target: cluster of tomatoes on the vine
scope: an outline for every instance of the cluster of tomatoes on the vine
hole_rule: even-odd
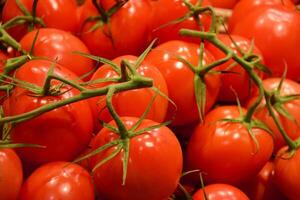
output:
[[[0,121],[0,200],[30,200],[55,199],[70,200],[156,200],[179,199],[210,200],[300,200],[300,84],[300,58],[298,54],[300,43],[300,13],[297,9],[297,1],[287,0],[89,0],[82,1],[69,0],[5,0],[0,27],[0,91],[1,98]],[[222,15],[223,10],[215,7],[229,8],[233,11],[226,22]]]

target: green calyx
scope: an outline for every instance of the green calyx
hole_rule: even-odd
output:
[[[23,16],[17,16],[8,21],[4,24],[2,25],[5,30],[6,28],[6,30],[16,26],[25,24],[29,24],[28,27],[29,31],[31,31],[34,29],[35,25],[38,25],[42,27],[46,27],[46,26],[42,19],[37,17],[36,16],[36,10],[38,2],[38,0],[34,0],[33,3],[32,8],[32,12],[30,13],[27,9],[20,1],[21,0],[16,0],[16,3],[18,7],[23,14]]]

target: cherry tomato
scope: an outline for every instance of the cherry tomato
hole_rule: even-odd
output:
[[[240,0],[236,5],[233,10],[232,12],[232,16],[229,19],[229,28],[232,29],[234,28],[237,23],[239,23],[240,20],[246,16],[251,12],[256,9],[262,6],[267,5],[271,6],[276,5],[281,5],[287,7],[285,8],[295,9],[295,5],[293,4],[291,0]]]
[[[296,150],[292,156],[288,153],[286,152],[288,148],[282,148],[278,153],[274,162],[275,163],[275,167],[274,180],[280,190],[287,196],[289,200],[298,200],[300,196],[300,187],[299,189],[300,183],[300,173],[299,175],[300,167],[300,149]]]
[[[155,91],[150,88],[143,88],[122,92],[114,95],[112,102],[115,109],[117,113],[121,116],[131,116],[140,117],[145,112],[156,93]],[[159,70],[150,63],[144,62],[138,67],[137,72],[142,75],[153,79],[153,85],[166,95],[168,95],[168,91],[166,82]],[[166,98],[158,94],[155,99],[152,105],[150,110],[145,118],[151,119],[157,122],[163,122],[167,113],[168,101]],[[95,119],[99,119],[108,123],[112,118],[106,106],[105,95],[100,97],[96,97],[89,100]],[[119,77],[118,73],[109,65],[103,65],[96,71],[91,79],[93,82],[100,78],[106,78]],[[114,63],[120,65],[122,59],[126,59],[133,64],[138,58],[134,56],[122,56],[113,60]],[[110,82],[101,83],[90,85],[93,87],[98,87],[100,88],[113,83]]]
[[[91,54],[84,43],[78,38],[67,32],[61,30],[48,28],[44,28],[39,30],[38,36],[34,46],[33,55],[36,56],[45,57],[54,61],[62,65],[70,70],[79,76],[82,76],[89,73],[94,68],[92,60],[75,53],[73,52],[77,51],[88,54]],[[21,40],[20,43],[23,49],[27,51],[31,49],[35,37],[38,31],[32,31],[24,36]]]
[[[158,46],[152,50],[146,58],[146,60],[158,68],[163,75],[167,83],[170,99],[174,101],[177,107],[176,114],[174,111],[174,107],[170,102],[168,109],[168,119],[173,119],[175,113],[175,117],[171,125],[183,125],[195,122],[200,119],[197,110],[197,106],[194,88],[194,74],[188,66],[178,59],[178,56],[186,60],[195,66],[197,66],[199,58],[199,50],[198,45],[181,41],[169,41]],[[206,112],[214,105],[219,91],[220,83],[220,79],[219,75],[208,74],[205,76],[206,88]],[[212,55],[207,51],[205,50],[203,64],[205,65],[214,61]]]
[[[239,21],[232,30],[232,33],[243,36],[247,38],[254,39],[257,46],[262,52],[266,66],[268,66],[272,73],[272,77],[281,77],[287,65],[287,78],[297,81],[300,80],[299,65],[300,67],[300,58],[297,52],[300,45],[300,37],[295,33],[300,33],[300,12],[286,8],[281,5],[276,6],[262,6],[254,10]],[[266,32],[269,35],[266,37]]]
[[[37,5],[36,12],[36,16],[41,18],[44,22],[47,27],[55,28],[60,29],[71,32],[76,32],[77,26],[78,28],[77,21],[73,19],[76,14],[76,10],[77,8],[76,1],[72,0],[39,0]],[[7,0],[3,8],[2,19],[4,23],[10,20],[15,17],[24,15],[18,6],[15,0]],[[9,32],[15,39],[20,40],[28,31],[28,25],[20,25],[22,26],[17,26],[10,29],[9,28]],[[29,12],[32,12],[33,0],[19,0]]]
[[[252,128],[252,131],[259,145],[255,146],[255,142],[244,125],[238,122],[230,122],[222,121],[222,119],[235,119],[241,116],[237,106],[220,106],[211,111],[205,118],[205,122],[197,127],[190,140],[187,150],[187,163],[188,169],[193,170],[198,169],[202,172],[205,183],[216,183],[220,182],[237,185],[249,180],[258,173],[271,157],[273,149],[273,141],[271,135],[262,129],[256,128]]]
[[[172,22],[184,16],[189,12],[188,8],[183,1],[179,0],[159,0],[155,1],[152,1],[153,10],[154,16],[153,15],[152,32],[152,38],[158,38],[160,43],[163,43],[172,40],[182,40],[186,41],[199,43],[201,41],[192,37],[182,36],[178,33],[180,29],[185,28],[195,30],[200,30],[201,26],[197,24],[197,23],[193,17],[190,17],[181,22],[167,25],[167,24]],[[208,30],[210,24],[211,18],[205,14],[201,14],[199,17],[202,27],[203,25],[204,30]],[[209,0],[205,0],[201,3],[203,7],[210,5]],[[195,5],[199,0],[192,0],[189,2]]]
[[[283,115],[278,113],[273,109],[276,115],[279,119],[289,137],[293,139],[297,139],[300,135],[300,129],[299,125],[300,121],[300,112],[299,114],[300,106],[300,99],[296,99],[285,103],[281,106],[295,119],[293,120],[289,119]],[[282,147],[286,144],[283,138],[274,121],[270,115],[267,108],[264,100],[257,109],[255,113],[255,116],[267,125],[271,130],[273,134],[274,142],[274,149],[275,153]],[[296,82],[287,79],[283,81],[282,87],[280,92],[280,96],[293,95],[300,94],[300,85]],[[277,90],[279,84],[281,80],[280,78],[268,78],[263,81],[263,85],[266,90],[270,92]],[[252,105],[257,98],[258,94],[257,93],[249,100],[248,106]]]
[[[22,165],[20,160],[16,153],[11,149],[4,148],[0,148],[0,196],[2,200],[12,200],[17,199],[18,194],[22,184],[23,176]]]
[[[93,54],[111,59],[126,54],[139,55],[148,46],[150,35],[151,6],[148,0],[129,0],[125,5],[111,16],[108,22],[103,24],[94,30],[95,25],[101,24],[100,20],[96,21],[86,21],[89,17],[100,16],[94,5],[89,0],[84,6],[81,16],[82,27],[81,34],[81,38]],[[111,4],[111,0],[104,0],[100,2],[104,5]]]
[[[153,130],[147,131],[137,136],[130,138],[129,159],[125,185],[122,185],[123,166],[122,162],[124,153],[124,149],[110,160],[96,169],[93,177],[97,191],[100,197],[105,199],[132,200],[152,200],[167,199],[176,189],[182,170],[182,154],[180,145],[177,139],[171,130],[164,126]],[[106,128],[103,128],[96,136],[94,143],[93,149],[100,147],[111,141],[119,139],[119,136]],[[111,154],[118,147],[114,146],[102,152],[91,158],[91,162],[93,167],[99,162]],[[120,118],[128,129],[134,125],[138,120],[138,118],[128,117]],[[150,120],[143,120],[137,131],[151,126],[159,124]],[[109,124],[113,125],[116,123],[112,122]]]
[[[223,74],[221,76],[221,80],[222,82],[218,99],[219,101],[234,102],[236,101],[236,96],[234,92],[235,91],[240,101],[243,101],[247,99],[251,93],[256,87],[249,77],[248,73],[239,65],[231,66],[236,62],[232,59],[227,62],[219,66],[220,70],[228,71],[233,73]],[[245,38],[235,35],[231,35],[231,39],[228,35],[222,34],[218,35],[218,37],[223,43],[233,49],[234,53],[241,56],[241,54],[236,47],[236,45],[245,53],[247,54],[251,47],[251,41]],[[216,60],[219,60],[225,57],[225,54],[215,46],[209,43],[206,48],[212,53]],[[260,51],[254,46],[252,54],[256,54],[262,58]],[[259,73],[260,77],[262,77],[262,73]]]
[[[6,64],[6,62],[9,57],[7,54],[2,51],[0,51],[0,73],[4,72],[3,71],[3,68]],[[6,98],[7,94],[5,91],[0,91],[0,102],[2,105],[3,100]],[[2,81],[1,83],[0,85],[2,85]]]
[[[234,6],[241,0],[210,0],[211,4],[216,7],[222,8],[226,8],[230,9],[234,8]]]
[[[203,192],[203,189],[199,189],[193,196],[193,200],[246,200],[250,200],[242,191],[237,188],[227,184],[213,184],[205,187]],[[207,199],[206,199],[204,195],[204,190],[207,197]]]
[[[11,138],[13,142],[18,143],[40,144],[46,148],[32,148],[27,147],[15,149],[27,166],[35,166],[52,161],[62,160],[69,161],[73,159],[86,148],[91,138],[93,123],[92,114],[87,101],[81,101],[58,108],[43,114],[37,117],[21,123],[16,124],[11,131]],[[3,108],[6,116],[12,116],[22,114],[47,104],[70,98],[79,93],[74,89],[70,90],[70,87],[66,86],[59,89],[62,94],[58,95],[39,97],[32,95],[32,93],[20,87],[16,87],[9,98],[4,103]],[[44,84],[46,75],[53,63],[45,60],[32,60],[23,65],[16,71],[15,78],[40,86]],[[58,65],[55,65],[54,72],[56,75],[70,80],[75,80],[79,78],[68,70]],[[51,85],[56,86],[61,82],[53,81]]]
[[[19,200],[32,200],[53,199],[76,200],[94,200],[94,189],[91,177],[88,172],[78,165],[72,163],[64,162],[53,162],[44,165],[34,171],[24,184],[19,195]]]
[[[274,183],[274,163],[271,161],[269,161],[254,179],[247,183],[242,187],[243,191],[249,196],[251,200],[287,200],[279,190]]]

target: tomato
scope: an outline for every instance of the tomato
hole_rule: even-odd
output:
[[[64,162],[53,162],[42,166],[33,172],[23,185],[18,200],[30,200],[53,199],[76,200],[94,200],[94,190],[93,186],[92,179],[88,172],[78,165],[72,163]]]
[[[152,1],[153,11],[154,15],[152,25],[152,38],[158,38],[160,43],[163,43],[172,40],[182,40],[186,41],[199,43],[201,40],[190,37],[182,36],[178,33],[180,29],[185,28],[195,30],[200,30],[200,27],[192,16],[181,22],[166,26],[165,25],[184,16],[189,11],[187,7],[182,0],[158,0],[156,1]],[[200,21],[204,28],[204,30],[209,30],[211,18],[205,14],[200,14],[199,17]],[[205,0],[201,3],[203,7],[210,5],[209,0]],[[192,0],[189,2],[195,5],[199,0]]]
[[[299,184],[300,176],[299,172],[300,170],[300,151],[299,149],[295,151],[294,155],[292,157],[286,152],[287,148],[282,148],[278,153],[274,162],[275,163],[275,167],[274,180],[280,190],[287,196],[289,200],[298,200],[300,195],[300,182]]]
[[[84,7],[81,16],[82,27],[81,34],[81,38],[93,54],[111,59],[126,54],[139,55],[148,45],[150,37],[150,32],[151,6],[148,0],[129,0],[124,6],[111,16],[108,22],[105,22],[95,30],[92,30],[96,23],[101,23],[100,20],[96,21],[87,21],[85,24],[84,21],[90,17],[99,16],[97,9],[88,0]],[[104,0],[100,2],[105,5],[112,3],[108,0]]]
[[[49,28],[44,28],[39,30],[39,32],[34,48],[33,55],[48,58],[62,65],[72,71],[79,76],[84,75],[93,70],[94,66],[92,60],[75,53],[73,52],[77,51],[88,54],[91,54],[84,43],[78,38],[67,32],[61,30]],[[24,36],[21,40],[20,43],[23,49],[27,51],[30,51],[32,45],[35,37],[38,31],[32,31]]]
[[[159,128],[145,132],[140,135],[130,138],[129,159],[125,185],[122,185],[122,180],[123,168],[122,163],[124,152],[123,150],[110,160],[96,169],[93,177],[97,192],[102,199],[135,200],[152,200],[167,199],[176,189],[182,170],[182,154],[179,142],[171,130],[164,126]],[[120,137],[106,128],[103,128],[96,136],[93,148],[94,150],[99,147],[111,141],[117,140]],[[91,163],[93,167],[99,162],[113,152],[118,147],[114,146],[102,152],[91,158]],[[137,122],[138,118],[128,117],[120,118],[128,129],[131,127]],[[151,126],[159,124],[151,120],[143,120],[137,131]],[[114,121],[109,124],[114,125]]]
[[[76,10],[77,8],[76,1],[72,0],[39,0],[37,5],[36,12],[36,16],[41,18],[43,20],[47,27],[55,28],[60,29],[71,32],[75,32],[78,26],[76,20],[74,20],[74,16],[76,16]],[[8,21],[17,16],[23,15],[16,2],[16,0],[7,0],[3,8],[2,19],[4,23]],[[9,32],[15,39],[20,40],[28,31],[28,25],[20,25],[22,26],[17,26],[13,28],[9,29]],[[26,7],[29,12],[33,12],[32,11],[33,0],[20,0],[21,3]]]
[[[231,9],[235,7],[234,6],[241,0],[210,0],[211,3],[214,7],[225,8]]]
[[[229,19],[229,28],[232,29],[233,29],[236,24],[239,23],[240,20],[246,16],[251,12],[256,9],[262,6],[267,5],[271,6],[276,5],[281,5],[287,7],[285,8],[295,9],[295,5],[293,4],[291,0],[240,0],[236,5],[233,10],[232,15]]]
[[[252,180],[244,185],[242,188],[245,192],[250,198],[252,200],[287,200],[279,190],[274,183],[274,163],[270,160],[262,169],[256,177]]]
[[[186,157],[188,170],[193,170],[198,169],[203,173],[203,177],[206,183],[216,183],[220,182],[229,184],[238,185],[247,181],[257,174],[267,162],[272,154],[273,148],[273,141],[271,135],[262,129],[256,128],[252,128],[253,133],[259,145],[258,148],[244,125],[238,122],[230,122],[222,121],[222,119],[235,119],[241,116],[237,106],[220,106],[208,113],[203,124],[199,124],[192,136],[188,145]],[[244,108],[243,111],[245,113]]]
[[[293,139],[297,139],[300,135],[300,129],[299,125],[300,121],[300,112],[299,114],[300,106],[300,102],[299,98],[294,100],[290,101],[283,104],[282,107],[293,117],[295,121],[289,119],[281,114],[280,114],[273,109],[276,115],[279,119],[289,137]],[[286,144],[283,138],[274,121],[270,115],[266,106],[265,101],[263,101],[257,109],[255,113],[255,116],[267,125],[271,130],[273,134],[274,142],[274,151],[276,152],[282,147]],[[300,94],[300,85],[296,82],[287,79],[283,81],[282,87],[280,92],[280,96],[293,95]],[[270,92],[276,90],[281,80],[280,78],[268,78],[263,81],[263,85],[266,90]],[[257,99],[258,94],[257,93],[249,100],[248,107]]]
[[[9,59],[9,56],[5,53],[2,51],[0,51],[0,73],[4,72],[3,71],[3,68],[6,64],[7,59]],[[2,105],[3,100],[6,98],[7,94],[5,91],[0,91],[0,102]],[[1,85],[3,84],[1,81]]]
[[[18,194],[22,184],[23,176],[22,165],[20,160],[16,153],[11,149],[4,148],[0,148],[0,195],[2,200],[12,200],[17,199]]]
[[[300,32],[300,14],[298,11],[289,9],[280,5],[278,6],[262,6],[254,10],[239,21],[232,30],[232,33],[235,34],[254,39],[258,48],[261,50],[266,64],[272,72],[272,77],[281,77],[286,66],[288,67],[287,72],[287,78],[297,81],[300,80],[299,66],[300,64],[300,58],[296,52],[299,48],[300,44],[300,38],[296,33]],[[266,33],[268,33],[268,37],[266,37]],[[251,26],[251,29],[247,28]]]
[[[141,88],[122,92],[114,95],[112,102],[115,109],[117,113],[121,116],[131,116],[140,117],[145,112],[156,93],[155,91],[150,88]],[[142,75],[153,79],[153,85],[166,95],[168,95],[168,91],[165,79],[157,68],[150,63],[144,62],[138,67],[137,72]],[[158,94],[155,99],[148,114],[147,114],[146,118],[151,119],[158,122],[163,122],[167,113],[168,101],[166,98]],[[108,123],[112,118],[106,106],[105,95],[100,97],[96,97],[89,100],[95,119],[99,119]],[[103,65],[96,71],[91,79],[92,81],[101,78],[105,78],[120,77],[117,73],[111,66],[107,65]],[[122,59],[126,59],[133,64],[138,58],[134,56],[122,56],[113,60],[114,63],[120,65]],[[94,84],[90,87],[103,87],[113,83],[109,82],[105,82],[104,83]]]
[[[16,150],[24,163],[30,167],[39,165],[47,162],[60,160],[69,161],[75,158],[82,151],[86,148],[91,138],[93,123],[92,114],[87,101],[80,101],[53,110],[43,114],[35,118],[15,125],[11,132],[11,138],[13,143],[20,143],[39,144],[46,148],[18,148]],[[22,114],[47,104],[52,103],[72,97],[79,93],[75,89],[69,90],[71,88],[67,86],[61,88],[62,95],[49,95],[42,97],[33,96],[31,92],[22,88],[16,87],[9,98],[4,103],[3,108],[6,116],[12,116]],[[16,71],[15,78],[40,86],[44,84],[46,75],[53,63],[45,60],[32,60],[23,65]],[[56,64],[53,72],[58,76],[71,80],[79,78],[68,70]],[[58,81],[52,81],[53,85],[57,85]]]
[[[252,90],[254,90],[256,87],[249,77],[248,73],[239,65],[231,66],[236,62],[232,59],[227,62],[219,66],[220,70],[232,72],[234,73],[221,74],[221,80],[222,82],[219,94],[218,100],[228,102],[236,102],[236,94],[232,91],[235,91],[240,101],[246,100],[249,96]],[[231,35],[231,39],[228,35],[223,34],[219,34],[218,39],[233,50],[235,54],[241,56],[241,54],[234,44],[236,44],[244,53],[248,53],[251,47],[251,41],[245,38],[241,37],[237,35]],[[219,60],[225,57],[224,53],[216,47],[210,43],[207,45],[207,49],[212,53],[216,60]],[[254,46],[252,54],[256,54],[262,58],[260,51]],[[258,72],[258,73],[261,78],[263,74]]]
[[[195,122],[200,119],[197,110],[197,105],[194,92],[194,74],[188,66],[178,59],[178,57],[183,58],[195,66],[198,64],[199,52],[198,45],[181,41],[169,41],[158,46],[152,50],[146,58],[146,61],[148,61],[158,68],[163,75],[167,83],[170,99],[173,100],[177,107],[176,113],[174,113],[174,107],[170,102],[168,109],[168,119],[172,119],[175,114],[175,119],[173,120],[172,125],[183,125]],[[220,83],[220,79],[219,75],[209,74],[205,75],[206,89],[206,105],[205,110],[207,111],[214,105],[219,91]],[[203,64],[205,65],[213,62],[214,60],[211,54],[205,50]]]
[[[212,184],[207,186],[203,189],[199,189],[193,196],[193,200],[246,200],[250,200],[242,191],[237,188],[230,185],[224,184]],[[204,190],[207,197],[207,199],[206,199],[204,195]]]

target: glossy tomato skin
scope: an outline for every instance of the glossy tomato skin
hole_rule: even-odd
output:
[[[232,72],[232,73],[221,74],[221,80],[222,82],[218,98],[219,101],[226,102],[236,102],[236,94],[241,102],[245,101],[256,87],[250,78],[248,74],[242,67],[243,66],[238,65],[231,67],[235,61],[232,59],[227,62],[219,66],[220,70]],[[218,39],[233,50],[235,54],[241,55],[241,54],[234,44],[236,44],[243,52],[248,53],[251,47],[251,41],[247,39],[237,35],[231,35],[231,39],[228,35],[223,34],[219,34]],[[214,44],[208,43],[207,48],[212,54],[216,60],[220,60],[226,56],[223,52],[213,45]],[[252,53],[261,57],[263,63],[263,59],[260,51],[254,46]],[[263,74],[257,70],[257,73],[261,78]]]
[[[175,40],[173,40],[162,44],[153,49],[146,58],[146,60],[158,68],[163,75],[167,83],[170,99],[173,100],[177,107],[176,113],[173,105],[169,103],[167,119],[171,119],[175,116],[172,122],[172,125],[186,125],[195,122],[200,119],[197,110],[197,106],[194,91],[194,74],[191,69],[177,58],[179,57],[183,58],[195,66],[198,64],[199,52],[198,45],[191,43]],[[205,110],[208,111],[215,103],[219,91],[220,83],[220,79],[219,75],[207,74],[205,78],[207,90],[206,95],[206,105]],[[205,50],[203,64],[208,64],[214,61],[213,56],[207,51]]]
[[[0,148],[0,196],[2,200],[13,200],[17,199],[18,194],[22,184],[23,176],[22,164],[18,156],[15,152],[14,150],[6,148]]]
[[[33,55],[40,57],[45,57],[56,62],[72,71],[78,76],[82,76],[93,70],[93,61],[89,59],[73,52],[78,51],[86,54],[90,54],[89,50],[81,40],[70,33],[62,30],[50,28],[42,28],[44,29],[39,29],[39,33],[36,41],[34,46]],[[21,40],[20,43],[23,49],[27,51],[30,51],[32,45],[37,32],[36,30],[26,34]]]
[[[9,59],[9,56],[5,53],[2,51],[0,51],[0,73],[4,72],[3,71],[3,68],[6,64],[7,59]],[[0,104],[2,104],[4,99],[6,98],[7,94],[5,91],[0,91]]]
[[[290,138],[297,139],[300,135],[300,129],[299,125],[300,121],[300,112],[299,114],[300,106],[300,99],[296,99],[283,104],[283,109],[284,107],[289,114],[295,119],[295,121],[291,120],[284,116],[280,114],[274,110],[275,114],[279,119],[284,129]],[[274,151],[275,153],[282,147],[286,144],[283,138],[274,121],[270,115],[267,108],[264,99],[257,109],[255,113],[255,117],[259,119],[267,125],[271,130],[273,134],[274,142]],[[287,79],[283,81],[282,87],[280,93],[281,96],[292,95],[300,94],[300,85],[296,82]],[[279,84],[281,80],[280,78],[268,78],[263,81],[263,85],[266,90],[271,92],[277,89]],[[253,95],[248,104],[249,108],[257,98],[258,94],[257,93]]]
[[[13,142],[18,143],[40,144],[46,148],[21,148],[15,149],[25,164],[33,168],[47,162],[60,160],[69,161],[75,158],[80,152],[86,148],[91,138],[93,123],[92,114],[87,101],[81,101],[58,108],[43,114],[33,119],[17,124],[11,132],[11,138]],[[61,91],[65,93],[61,94],[63,95],[39,97],[32,96],[30,92],[22,88],[16,87],[9,98],[4,103],[4,111],[6,116],[12,116],[21,114],[32,110],[44,105],[55,102],[75,96],[79,92],[74,89],[67,91],[70,87],[63,87]],[[35,60],[27,62],[16,71],[16,78],[40,86],[44,84],[46,75],[53,63],[43,60]],[[70,80],[79,78],[70,71],[56,64],[53,72],[57,75]],[[54,81],[53,84],[59,84]]]
[[[125,185],[122,186],[122,176],[123,172],[122,167],[122,159],[124,152],[123,150],[111,160],[96,169],[94,176],[94,180],[97,192],[103,199],[134,200],[142,200],[167,199],[176,189],[182,170],[182,154],[179,142],[171,130],[164,126],[159,128],[143,133],[130,139],[129,160]],[[113,141],[119,138],[119,136],[105,128],[103,128],[96,136],[93,148],[93,150],[111,141]],[[91,158],[91,162],[93,167],[99,162],[113,152],[117,147],[112,147],[102,152]],[[122,120],[125,126],[129,128],[133,126],[133,124],[137,122],[138,118],[128,117],[123,117]],[[138,130],[158,124],[156,122],[149,120],[143,120],[142,124],[138,127]],[[113,122],[109,124],[115,124]]]
[[[207,200],[250,200],[242,191],[235,187],[227,184],[212,184],[207,186],[203,189],[199,189],[193,196],[193,200],[206,200],[204,194],[204,190],[207,196]]]
[[[77,8],[76,1],[72,0],[40,0],[37,5],[36,16],[41,18],[44,22],[47,28],[48,27],[60,29],[71,32],[76,32],[77,26],[78,28],[77,21],[73,19],[76,14],[76,10]],[[15,0],[7,0],[4,6],[3,10],[2,19],[4,23],[15,17],[23,14],[17,5]],[[17,26],[13,28],[9,29],[9,32],[15,39],[20,40],[28,31],[28,26],[22,25],[21,26]],[[27,9],[30,13],[32,10],[33,0],[19,0]]]
[[[179,30],[184,28],[189,29],[196,30],[200,30],[200,27],[192,16],[181,22],[173,24],[165,25],[184,16],[190,11],[185,4],[180,0],[158,0],[156,1],[152,1],[153,13],[154,13],[153,17],[152,28],[152,38],[158,38],[159,42],[162,43],[172,40],[179,40],[198,43],[201,41],[195,38],[186,36],[182,36],[179,34]],[[211,18],[205,14],[201,14],[199,17],[200,21],[203,26],[204,30],[208,30],[210,26]],[[203,7],[210,5],[210,3],[208,0],[204,0],[202,3]],[[198,1],[196,0],[192,0],[189,2],[195,5]]]
[[[230,9],[234,8],[235,5],[240,1],[242,0],[210,0],[210,1],[212,5],[212,6],[221,8],[225,8]]]
[[[53,199],[76,200],[94,200],[94,190],[93,186],[92,179],[88,172],[78,165],[76,164],[65,162],[52,162],[42,166],[33,172],[23,185],[18,200],[40,200]]]
[[[146,110],[154,97],[156,92],[150,88],[140,88],[119,93],[115,94],[112,101],[114,107],[117,113],[121,116],[129,116],[140,117]],[[145,77],[150,77],[153,81],[153,85],[160,90],[163,94],[168,95],[168,90],[166,82],[163,76],[157,68],[149,62],[144,62],[138,67],[137,72]],[[157,122],[162,122],[165,118],[167,112],[168,104],[168,100],[164,97],[158,94],[155,99],[153,103],[149,112],[146,117],[147,119],[151,119]],[[108,123],[112,118],[106,106],[105,96],[100,97],[96,97],[89,100],[95,119],[99,119]],[[117,73],[112,67],[107,65],[103,65],[95,72],[91,80],[94,81],[100,78],[105,78],[120,77]],[[124,59],[128,60],[132,65],[138,58],[134,56],[121,56],[113,60],[113,62],[120,66],[121,60]],[[113,83],[109,82],[104,82],[106,83],[93,84],[92,87],[96,87],[98,88],[106,86]]]
[[[240,35],[250,39],[254,39],[257,46],[262,51],[266,66],[268,66],[272,73],[272,77],[281,77],[287,65],[287,78],[297,81],[300,80],[299,65],[300,67],[300,58],[296,52],[298,51],[300,44],[300,37],[296,33],[300,33],[300,13],[295,10],[291,10],[282,6],[261,6],[251,12],[245,17],[240,20],[232,30],[232,34]],[[264,34],[268,32],[268,37]],[[247,27],[253,27],[250,29]]]
[[[291,9],[295,9],[295,4],[290,0],[240,0],[236,5],[233,10],[232,15],[229,19],[229,29],[232,30],[239,21],[246,16],[251,12],[256,9],[262,6],[266,6],[266,5],[270,6],[279,5],[285,6],[287,8]]]
[[[135,55],[139,55],[146,48],[149,43],[150,37],[150,24],[152,9],[148,0],[129,0],[123,7],[110,17],[109,23],[104,23],[102,27],[100,27],[95,30],[91,30],[95,24],[101,21],[94,21],[83,23],[86,19],[92,16],[100,16],[93,4],[88,2],[84,6],[81,16],[81,38],[93,54],[103,57],[112,59],[122,55],[130,54]],[[107,4],[111,5],[111,1],[105,0],[101,3],[107,6]]]
[[[258,150],[246,127],[240,123],[234,122],[236,123],[222,121],[222,119],[231,119],[238,118],[240,115],[237,106],[220,106],[208,113],[205,119],[205,123],[199,125],[193,134],[188,145],[186,157],[188,170],[193,170],[198,169],[203,173],[203,177],[206,183],[216,183],[220,182],[229,184],[238,185],[249,180],[259,172],[269,159],[272,154],[273,148],[273,141],[271,135],[262,129],[254,128],[252,129],[253,133],[257,140],[259,146]]]
[[[274,180],[280,190],[287,196],[289,200],[298,200],[300,196],[300,187],[299,189],[300,183],[299,184],[300,177],[299,173],[300,169],[300,151],[299,149],[295,151],[294,155],[291,157],[289,156],[291,155],[286,152],[287,148],[283,147],[278,153],[275,159],[274,164],[275,162],[275,167]]]
[[[287,200],[287,198],[281,193],[276,185],[275,186],[274,179],[274,163],[273,161],[269,161],[262,169],[259,173],[254,179],[242,186],[242,190],[248,195],[251,200]]]

